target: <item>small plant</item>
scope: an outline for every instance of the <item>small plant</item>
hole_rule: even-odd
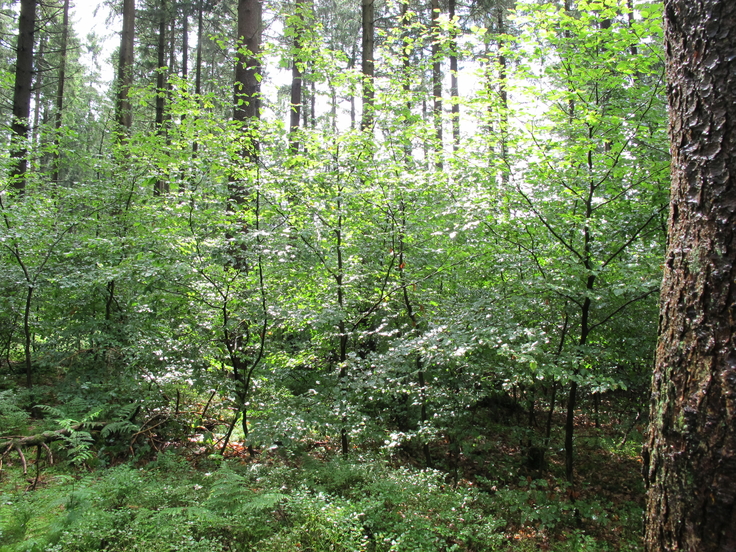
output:
[[[25,430],[30,416],[19,404],[21,398],[20,394],[13,390],[0,391],[0,432],[4,435],[11,435]]]

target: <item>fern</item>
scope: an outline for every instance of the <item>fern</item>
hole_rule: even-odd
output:
[[[115,433],[122,434],[133,433],[139,430],[139,426],[136,425],[127,420],[122,420],[109,423],[102,429],[101,433],[102,437],[107,437]]]
[[[122,435],[136,432],[140,428],[129,420],[137,407],[135,403],[124,405],[109,405],[84,412],[85,402],[81,400],[74,400],[62,407],[58,407],[46,405],[38,405],[39,408],[53,418],[57,425],[69,434],[62,436],[71,464],[78,467],[95,458],[95,454],[92,449],[94,440],[90,432],[102,426],[101,434],[104,439],[115,433]],[[111,420],[108,424],[98,420],[107,417]]]
[[[30,415],[24,410],[18,406],[17,396],[12,390],[0,391],[0,434],[5,435],[13,434],[22,430],[27,424]]]
[[[278,492],[254,492],[246,487],[246,478],[235,473],[226,464],[217,472],[218,478],[205,505],[213,510],[235,514],[255,513],[272,510],[280,503],[288,499],[288,495]]]
[[[91,449],[93,442],[91,434],[85,431],[76,431],[72,430],[68,436],[62,436],[67,448],[67,452],[71,464],[78,467],[93,459],[95,455]]]

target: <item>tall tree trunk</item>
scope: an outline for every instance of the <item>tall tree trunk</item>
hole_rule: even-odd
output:
[[[374,9],[374,0],[362,0],[362,64],[361,69],[363,76],[362,98],[363,110],[361,125],[361,129],[364,130],[372,128],[374,120],[374,100],[375,96],[374,79],[374,22],[375,18]]]
[[[506,45],[506,41],[504,37],[506,31],[505,26],[504,7],[500,4],[497,9],[497,24],[499,37],[498,42],[498,81],[500,105],[499,140],[501,165],[501,169],[500,173],[502,186],[504,190],[508,184],[509,180],[508,139],[508,101],[507,78],[507,61],[504,52]]]
[[[165,133],[164,114],[165,108],[167,75],[166,56],[166,28],[168,23],[167,10],[167,4],[166,0],[160,0],[159,5],[159,24],[157,50],[156,96],[155,117],[156,134],[162,137]],[[167,192],[168,185],[165,180],[157,179],[153,189],[154,195],[160,195]]]
[[[189,17],[188,8],[184,8],[182,15],[182,62],[181,73],[182,79],[186,80],[188,77],[189,53]]]
[[[195,93],[198,103],[201,93],[202,69],[202,51],[203,29],[203,0],[199,0],[197,12],[197,45],[195,59]],[[198,151],[198,143],[196,140],[191,147],[195,157]]]
[[[35,63],[34,79],[32,84],[33,96],[33,119],[29,130],[30,136],[30,144],[37,152],[37,163],[39,171],[42,171],[43,163],[43,157],[41,153],[43,119],[46,114],[42,112],[42,98],[41,94],[45,73],[39,65],[44,59],[45,50],[49,35],[43,32],[38,43],[38,47],[34,53]],[[27,170],[33,170],[33,162],[29,158],[28,163]]]
[[[123,25],[121,35],[121,44],[119,54],[119,60],[117,80],[117,96],[115,120],[118,126],[119,139],[124,139],[129,133],[132,126],[132,112],[129,94],[133,81],[134,42],[135,20],[135,0],[123,0]]]
[[[338,214],[336,227],[333,229],[335,237],[336,269],[333,275],[337,290],[337,302],[339,309],[342,314],[338,324],[339,335],[338,340],[338,359],[340,366],[338,381],[342,384],[347,376],[348,343],[349,339],[347,326],[344,314],[346,310],[345,285],[344,246],[343,242],[344,234],[344,224],[342,196],[344,189],[342,183],[338,182],[337,208]],[[346,458],[349,453],[349,443],[347,423],[347,416],[344,412],[342,417],[341,438],[341,452]],[[345,408],[345,404],[341,404],[339,408]]]
[[[350,92],[349,102],[350,108],[350,129],[353,130],[356,128],[356,107],[355,94]],[[350,70],[354,69],[357,58],[356,47],[357,46],[353,45],[351,56],[348,62],[348,69]]]
[[[301,65],[304,61],[301,54],[303,29],[304,31],[306,4],[297,0],[294,7],[295,14],[294,21],[293,51],[292,58],[292,78],[290,94],[290,121],[289,130],[290,134],[289,143],[291,153],[296,154],[299,149],[299,142],[297,138],[300,124],[300,120],[302,105],[302,76]]]
[[[262,24],[262,5],[260,0],[239,0],[238,7],[238,52],[236,56],[234,97],[235,101],[234,114],[234,120],[240,122],[244,130],[255,121],[259,119],[260,113],[260,59]],[[244,159],[251,161],[256,160],[257,143],[254,138],[243,152]],[[242,201],[242,197],[235,197],[236,201]]]
[[[52,181],[56,182],[60,182],[60,164],[61,160],[60,141],[60,137],[63,119],[64,97],[64,92],[66,76],[67,51],[68,41],[69,17],[69,0],[64,0],[62,20],[62,30],[60,54],[60,61],[56,99],[55,128],[53,158],[53,168]]]
[[[167,8],[166,4],[166,0],[160,0],[159,5],[159,21],[157,49],[156,95],[155,118],[157,133],[161,135],[164,121],[165,95],[166,73],[166,33],[167,21],[166,12]]]
[[[451,83],[451,102],[453,146],[453,152],[457,153],[460,145],[460,114],[459,95],[458,72],[458,58],[456,33],[453,31],[451,42],[451,50],[449,59],[450,63]],[[454,21],[456,9],[456,0],[449,0],[449,6],[448,10],[450,19]]]
[[[239,123],[246,136],[247,143],[240,153],[245,162],[257,162],[258,142],[253,132],[255,125],[260,116],[260,59],[262,28],[262,4],[260,0],[239,0],[237,29],[238,41],[238,49],[235,66],[234,103],[234,120]],[[229,187],[230,203],[231,210],[245,202],[247,192],[243,184],[235,179],[231,179]],[[240,263],[236,260],[236,267]],[[240,256],[237,252],[236,258]]]
[[[259,95],[260,63],[259,57],[261,48],[262,18],[262,5],[260,0],[239,0],[238,7],[238,52],[236,56],[235,79],[235,99],[234,120],[244,123],[258,119],[260,103]]]
[[[410,22],[408,0],[401,3],[400,22],[402,29],[403,38],[401,42],[401,48],[400,55],[402,62],[402,89],[405,95],[406,101],[407,114],[410,114],[412,109],[411,86],[411,76],[412,70],[411,66],[410,53],[411,49]],[[406,130],[407,134],[405,138],[404,151],[405,162],[409,170],[412,158],[412,147],[410,135],[411,129],[409,123],[409,119],[407,116],[406,125]]]
[[[628,12],[627,16],[629,27],[633,26],[635,19],[635,13],[634,9],[633,0],[627,0],[627,4]],[[634,42],[630,48],[630,52],[632,56],[638,55],[638,48]]]
[[[672,164],[672,184],[668,244],[661,295],[660,326],[650,408],[650,428],[643,455],[647,494],[645,545],[648,552],[673,551],[723,552],[736,550],[736,185],[736,4],[732,0],[665,0],[666,68],[667,72]]]
[[[432,30],[431,34],[432,40],[431,50],[432,60],[432,94],[434,99],[432,115],[435,128],[436,141],[435,148],[435,166],[438,171],[442,171],[444,166],[443,159],[443,153],[442,88],[441,51],[439,41],[440,36],[439,19],[440,11],[439,0],[431,0],[431,26]]]
[[[17,55],[13,103],[13,120],[11,126],[12,137],[11,154],[13,161],[10,174],[12,187],[20,194],[25,193],[26,182],[29,122],[31,97],[32,93],[34,50],[34,34],[36,23],[36,0],[21,0],[19,23],[19,33],[17,45]]]

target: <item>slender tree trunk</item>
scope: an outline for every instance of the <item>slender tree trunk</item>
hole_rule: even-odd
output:
[[[451,95],[452,132],[453,136],[453,152],[457,153],[460,145],[460,115],[459,94],[458,71],[458,63],[457,42],[456,33],[453,31],[451,43],[451,51],[449,59],[450,63],[451,89],[450,91]],[[454,22],[456,7],[456,0],[449,0],[449,17]]]
[[[356,128],[356,101],[355,94],[351,91],[349,99],[350,111],[350,129],[353,130]],[[353,71],[357,59],[356,46],[353,46],[353,48],[350,59],[348,63],[348,68]]]
[[[295,4],[295,25],[293,41],[292,68],[292,78],[290,94],[290,122],[289,129],[290,135],[289,144],[291,153],[296,154],[299,150],[299,142],[297,138],[298,135],[302,103],[302,72],[300,67],[303,61],[301,54],[301,36],[303,32],[305,4],[297,1]]]
[[[337,208],[338,212],[337,225],[334,231],[335,235],[335,243],[337,267],[334,276],[337,288],[337,302],[341,313],[345,313],[345,294],[343,246],[343,242],[344,222],[342,212],[342,197],[343,187],[340,183],[338,189]],[[339,335],[338,348],[338,358],[340,365],[340,370],[338,376],[341,384],[347,376],[347,358],[348,335],[347,326],[343,314],[338,324]],[[346,457],[349,453],[349,446],[347,422],[347,417],[344,413],[342,417],[341,438],[341,444],[342,454]],[[344,408],[345,404],[340,406]]]
[[[500,4],[497,9],[497,23],[499,36],[498,43],[498,89],[500,105],[499,140],[501,165],[500,176],[503,190],[508,184],[509,179],[508,140],[508,101],[507,78],[507,61],[504,52],[506,44],[504,36],[506,31],[505,27],[504,8]]]
[[[301,111],[302,123],[302,128],[306,129],[310,128],[309,111],[307,106],[310,101],[310,91],[308,86],[302,86],[302,94],[301,101],[302,107]],[[308,67],[312,64],[310,63]]]
[[[189,51],[189,17],[188,8],[186,8],[182,14],[182,60],[181,75],[184,80],[188,79]]]
[[[409,26],[410,20],[408,8],[408,0],[401,3],[400,22],[402,27],[403,37],[401,44],[401,49],[400,56],[402,60],[402,68],[403,72],[402,79],[402,89],[406,98],[406,102],[407,114],[410,114],[412,109],[411,86],[411,73],[412,73],[410,56],[411,42],[410,31]],[[410,163],[412,159],[412,147],[410,134],[411,130],[407,120],[406,130],[407,134],[405,138],[404,153],[407,168],[410,168]]]
[[[181,76],[186,88],[187,92],[191,92],[188,69],[189,69],[189,25],[190,5],[185,5],[182,9],[182,45],[181,49],[182,55]],[[181,169],[177,191],[182,194],[186,189],[186,169]],[[182,113],[180,120],[183,124],[186,119],[186,113]]]
[[[53,158],[53,168],[52,181],[59,183],[60,179],[60,166],[61,158],[60,141],[63,118],[64,98],[64,92],[66,77],[67,49],[68,41],[69,19],[69,0],[64,0],[62,20],[62,30],[60,54],[60,61],[56,99],[55,128]]]
[[[558,385],[556,380],[553,379],[552,384],[550,401],[548,414],[546,422],[545,435],[545,451],[549,446],[551,435],[552,419],[555,407],[556,397]],[[560,339],[555,357],[559,357],[563,352],[568,330],[569,318],[567,312],[564,312],[564,318],[563,327],[561,331]]]
[[[202,51],[203,29],[203,0],[199,0],[197,14],[197,42],[195,66],[195,93],[198,103],[201,93],[202,69]],[[198,149],[198,143],[196,140],[192,145],[193,154],[196,156]]]
[[[13,97],[13,120],[11,126],[12,137],[11,156],[13,160],[10,173],[12,187],[20,194],[25,193],[26,181],[29,125],[30,107],[32,91],[34,55],[34,34],[36,23],[36,0],[21,0],[14,92]]]
[[[115,119],[118,126],[119,139],[125,139],[129,133],[132,126],[132,112],[129,94],[133,81],[134,41],[135,19],[135,0],[123,0],[123,25],[121,35],[121,44],[119,54],[119,60],[117,80],[117,98]]]
[[[635,13],[634,9],[633,0],[627,0],[627,4],[628,12],[627,16],[629,27],[633,26],[635,18]],[[630,50],[631,55],[634,56],[638,55],[638,49],[635,43],[631,45]]]
[[[236,56],[235,81],[235,99],[234,120],[245,123],[259,119],[260,97],[259,99],[260,87],[259,83],[260,75],[260,60],[262,25],[262,4],[260,0],[239,0],[238,7],[238,52]]]
[[[362,97],[363,111],[361,125],[362,130],[372,129],[374,120],[374,100],[375,96],[374,81],[374,0],[362,0],[362,64],[361,69],[363,76],[363,82]]]
[[[32,354],[31,350],[32,340],[32,335],[30,325],[30,318],[32,303],[32,299],[34,287],[31,283],[28,283],[26,290],[26,300],[24,310],[24,321],[23,325],[24,331],[24,355],[26,375],[26,385],[29,390],[32,386]]]
[[[166,10],[167,12],[166,0],[160,0],[159,7],[159,22],[157,48],[156,97],[155,120],[158,135],[162,133],[164,121],[165,95],[166,73],[166,31],[167,23]]]
[[[406,225],[405,214],[405,206],[402,200],[400,204],[401,222],[402,226],[399,235],[399,273],[402,284],[404,304],[413,328],[418,332],[419,326],[419,320],[414,311],[413,305],[410,299],[404,270],[405,262],[404,252],[405,247],[404,238],[404,233]],[[427,421],[426,390],[425,372],[424,363],[422,359],[421,354],[417,353],[415,360],[415,364],[417,372],[417,381],[419,388],[420,422],[423,426]],[[427,468],[432,468],[432,460],[428,442],[422,439],[422,448],[425,459],[425,464]]]
[[[166,29],[168,24],[167,9],[167,4],[166,0],[160,0],[159,5],[159,23],[157,53],[157,66],[155,118],[156,132],[159,137],[165,135],[165,103],[167,94],[166,85],[167,81],[166,50]],[[157,178],[153,189],[154,195],[160,195],[168,191],[168,184],[163,180]]]
[[[668,85],[672,165],[672,185],[668,240],[660,307],[660,325],[650,407],[650,428],[643,456],[647,494],[645,546],[649,552],[674,551],[723,552],[736,551],[736,185],[736,3],[730,0],[665,0],[666,66]]]
[[[249,134],[249,140],[242,152],[243,159],[249,163],[257,160],[258,141],[250,131],[254,130],[256,121],[260,118],[260,62],[262,27],[262,2],[258,0],[239,0],[238,7],[238,52],[236,56],[235,72],[234,109],[234,120],[240,123],[244,131]],[[245,191],[241,186],[231,183],[231,201],[236,204],[243,203],[245,196]]]
[[[580,351],[587,345],[590,331],[590,319],[592,303],[591,298],[596,280],[596,276],[593,272],[593,266],[591,262],[592,238],[589,223],[593,210],[592,200],[594,189],[594,183],[591,183],[590,193],[585,202],[585,225],[583,231],[583,259],[584,267],[589,275],[586,280],[585,298],[581,306],[580,333],[578,343]],[[572,486],[574,482],[574,412],[576,407],[578,383],[574,379],[571,383],[568,397],[565,430],[565,470],[566,478]],[[579,368],[575,368],[574,376],[578,376]],[[588,163],[592,163],[590,156]]]
[[[444,166],[443,153],[443,125],[442,114],[443,110],[442,99],[442,85],[441,52],[439,41],[440,36],[439,19],[440,11],[439,0],[431,0],[431,26],[432,30],[431,34],[432,40],[431,50],[432,60],[432,94],[434,99],[432,115],[435,128],[435,135],[436,139],[435,150],[435,166],[438,171],[442,171]]]
[[[240,152],[243,164],[256,163],[258,159],[257,123],[260,116],[260,62],[262,27],[262,4],[260,0],[239,0],[238,7],[237,42],[238,48],[235,65],[234,98],[234,107],[233,118],[243,133],[243,147]],[[249,192],[245,182],[231,175],[228,187],[229,193],[228,212],[233,213],[246,203]],[[243,245],[234,245],[232,249],[232,267],[246,271],[249,269]],[[247,232],[247,225],[243,220],[234,224],[238,233]],[[229,234],[227,238],[233,238],[234,234]]]
[[[48,40],[48,33],[43,33],[40,38],[37,50],[34,54],[36,68],[34,72],[34,81],[32,85],[33,93],[33,117],[30,129],[29,128],[31,146],[36,150],[39,158],[37,162],[39,170],[42,170],[43,163],[41,152],[43,119],[42,110],[41,92],[43,87],[44,73],[40,65],[44,58],[45,51]],[[33,162],[30,158],[27,170],[33,170]]]

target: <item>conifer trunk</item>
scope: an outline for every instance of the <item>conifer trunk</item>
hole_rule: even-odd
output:
[[[63,118],[64,98],[64,92],[66,76],[67,51],[68,41],[69,16],[69,0],[64,0],[62,20],[62,32],[60,54],[60,61],[56,101],[55,127],[52,182],[60,182],[60,163],[61,159],[60,142],[60,136]]]
[[[452,103],[451,108],[452,118],[453,152],[457,153],[460,145],[460,112],[459,97],[458,64],[457,39],[453,31],[451,43],[452,48],[449,59],[450,65],[450,79],[451,77],[450,91]],[[449,0],[449,8],[448,8],[450,20],[454,20],[456,13],[456,0]]]
[[[361,68],[363,76],[363,82],[362,97],[363,111],[361,125],[361,130],[372,128],[374,119],[374,99],[375,95],[374,84],[374,0],[362,0],[362,64]]]
[[[444,166],[443,159],[442,96],[442,87],[441,52],[439,42],[439,17],[440,13],[439,0],[431,0],[431,25],[432,31],[431,35],[432,39],[431,51],[432,59],[432,83],[433,109],[432,113],[435,130],[436,141],[435,148],[435,166],[438,171],[442,171]]]
[[[165,133],[164,116],[166,93],[167,70],[166,65],[166,38],[167,16],[167,7],[166,0],[160,0],[159,7],[159,23],[157,53],[156,98],[155,117],[156,133],[160,136]],[[160,195],[168,191],[166,182],[158,178],[154,185],[154,195]]]
[[[661,294],[659,335],[650,406],[650,428],[643,456],[647,493],[645,548],[650,552],[673,551],[723,552],[736,550],[736,105],[736,4],[731,0],[666,0],[665,5],[666,64],[669,103],[672,164],[672,180],[668,243]]]
[[[134,40],[135,26],[135,0],[123,0],[123,21],[117,80],[117,98],[115,119],[118,125],[119,138],[124,138],[129,132],[132,125],[132,116],[131,105],[128,95],[133,83]]]
[[[33,76],[34,50],[34,34],[36,23],[36,0],[21,0],[19,23],[19,33],[17,45],[17,55],[13,101],[13,120],[11,126],[12,137],[11,154],[13,161],[10,175],[12,187],[21,194],[25,193],[26,182],[29,123]]]
[[[260,0],[239,0],[238,7],[238,21],[237,25],[238,45],[235,67],[234,102],[233,120],[240,123],[243,132],[247,135],[246,144],[241,153],[244,162],[253,162],[257,161],[258,143],[257,138],[254,133],[254,123],[260,118],[260,62],[262,27],[262,4]],[[229,189],[231,207],[243,204],[247,193],[242,183],[231,178]]]
[[[305,4],[297,1],[294,7],[295,10],[296,28],[294,29],[292,63],[292,78],[290,94],[290,123],[289,127],[290,135],[290,149],[291,153],[298,153],[299,147],[299,142],[297,138],[300,122],[302,103],[302,72],[300,67],[303,60],[300,55],[302,44],[301,36],[303,32]]]

